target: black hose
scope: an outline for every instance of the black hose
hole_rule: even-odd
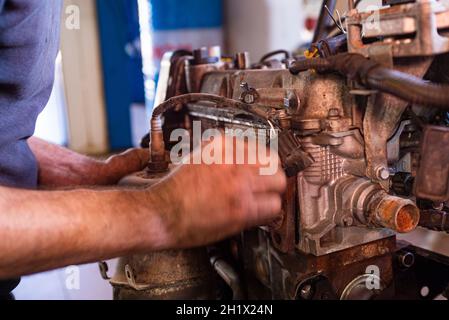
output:
[[[319,41],[318,43],[313,43],[309,51],[313,52],[313,51],[317,50],[319,57],[325,58],[336,55],[342,53],[347,52],[347,38],[346,33],[338,36]]]
[[[286,50],[275,50],[277,51],[270,52],[265,55],[260,59],[260,63],[262,63],[271,58],[278,55],[285,55],[285,59],[289,59],[291,56],[290,52]]]
[[[291,64],[289,69],[292,74],[296,75],[302,72],[304,72],[313,69],[318,71],[321,72],[329,71],[332,67],[331,63],[326,59],[320,58],[309,59],[303,58],[305,59],[297,60],[295,61]]]
[[[395,96],[413,104],[426,105],[446,110],[449,110],[449,85],[434,84],[408,74],[387,68],[372,60],[370,60],[359,54],[351,54],[347,53],[325,58],[320,58],[297,60],[291,64],[290,71],[293,75],[307,70],[314,69],[320,72],[333,71],[338,72],[351,80],[353,80],[370,89],[378,90]]]
[[[383,92],[389,93],[409,102],[413,104],[424,105],[429,105],[449,110],[449,86],[430,83],[404,73],[393,70],[389,70],[385,68],[372,70],[372,71],[367,79],[368,86]]]

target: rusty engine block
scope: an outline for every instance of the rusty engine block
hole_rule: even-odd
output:
[[[166,54],[163,61],[155,111],[152,119],[151,138],[152,159],[148,171],[127,179],[124,184],[151,185],[171,170],[166,156],[172,144],[169,140],[171,130],[179,128],[191,129],[193,121],[201,121],[203,130],[211,128],[255,128],[269,135],[274,125],[279,131],[279,152],[289,179],[288,188],[283,201],[283,219],[274,225],[253,230],[210,248],[155,253],[144,256],[123,258],[112,282],[116,298],[169,299],[245,298],[256,299],[322,299],[431,298],[443,292],[449,283],[449,273],[443,257],[431,258],[419,249],[397,241],[395,234],[411,232],[420,224],[428,228],[446,231],[449,194],[449,96],[446,83],[449,69],[449,9],[439,1],[401,1],[378,11],[378,29],[367,28],[373,13],[358,12],[355,2],[350,0],[345,27],[332,24],[326,8],[335,8],[335,1],[325,1],[315,40],[304,57],[281,51],[266,56],[259,63],[251,64],[248,53],[239,53],[231,58],[222,56],[220,48],[203,48],[190,52],[180,51]],[[432,281],[431,293],[425,297],[420,295],[421,277],[433,271],[438,280]]]

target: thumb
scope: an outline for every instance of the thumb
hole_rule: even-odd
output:
[[[111,180],[118,181],[127,175],[143,170],[148,164],[150,156],[148,149],[130,149],[125,152],[111,157],[107,160],[105,162],[107,174]]]
[[[114,156],[117,158],[116,161],[120,162],[120,166],[126,171],[130,173],[136,172],[142,170],[147,166],[150,159],[150,154],[149,149],[135,148],[137,149],[130,149],[121,154]]]

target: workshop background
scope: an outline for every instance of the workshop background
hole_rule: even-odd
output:
[[[137,145],[149,128],[149,115],[153,106],[160,59],[165,52],[183,48],[189,50],[203,46],[220,45],[225,53],[249,51],[254,62],[265,53],[277,49],[295,50],[311,41],[321,2],[314,0],[66,0],[61,37],[61,51],[58,55],[54,90],[47,107],[40,117],[36,129],[36,136],[85,154],[101,156]],[[24,278],[14,293],[17,299],[112,299],[112,290],[108,282],[102,279],[97,264],[74,268],[67,268]],[[425,233],[424,246],[443,252],[448,249],[434,247],[442,241]],[[368,7],[382,1],[370,0],[363,4]],[[80,21],[79,28],[72,24],[78,13]],[[115,262],[110,261],[110,273],[114,272]],[[419,231],[412,237],[420,237]],[[343,6],[339,9],[344,12]]]

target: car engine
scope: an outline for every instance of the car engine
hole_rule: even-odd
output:
[[[150,134],[142,143],[151,150],[151,161],[147,170],[123,180],[122,185],[149,186],[166,176],[173,166],[166,156],[175,143],[169,138],[174,129],[193,130],[193,122],[201,122],[201,129],[255,129],[273,139],[274,130],[278,141],[278,151],[288,178],[288,189],[284,196],[282,218],[271,225],[248,231],[211,247],[172,251],[122,258],[112,279],[107,278],[107,264],[100,263],[102,273],[113,285],[115,299],[262,299],[313,300],[432,299],[449,293],[449,257],[397,239],[397,235],[408,233],[420,228],[449,233],[449,84],[449,22],[449,2],[433,0],[399,1],[384,0],[384,7],[371,11],[358,11],[358,1],[348,0],[348,12],[342,18],[334,17],[336,2],[327,0],[323,5],[313,43],[297,55],[281,49],[269,54],[253,64],[247,51],[226,57],[218,47],[167,53],[163,58]]]

